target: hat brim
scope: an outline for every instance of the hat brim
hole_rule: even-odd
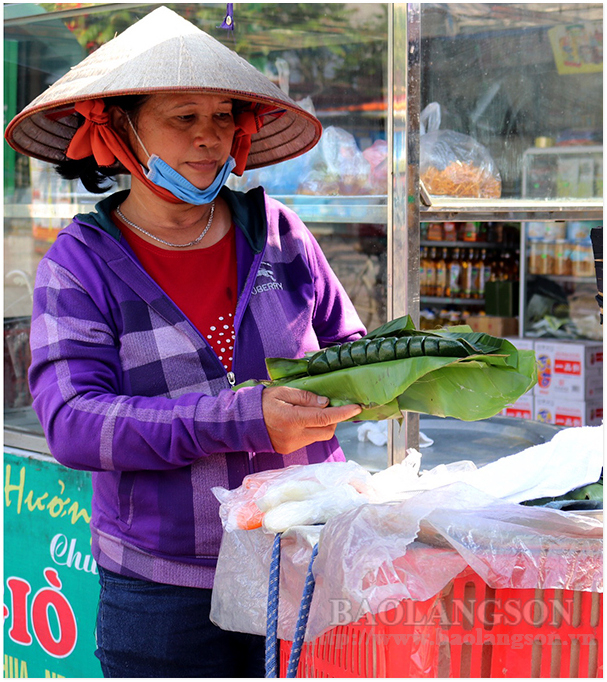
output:
[[[280,117],[267,116],[265,124],[258,133],[252,135],[246,169],[253,169],[277,163],[305,153],[317,143],[322,133],[320,121],[293,101],[266,77],[234,52],[175,13],[161,6],[88,56],[28,105],[9,124],[5,133],[6,140],[18,152],[55,164],[66,159],[66,150],[79,125],[73,107],[76,102],[125,95],[152,94],[189,91],[213,95],[224,94],[235,100],[271,105],[284,112]]]

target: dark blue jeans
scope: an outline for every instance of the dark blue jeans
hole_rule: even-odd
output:
[[[191,677],[265,677],[265,637],[225,631],[210,622],[211,590],[167,585],[121,576],[99,567],[101,590],[97,621],[97,655],[105,677],[164,677],[168,678]]]

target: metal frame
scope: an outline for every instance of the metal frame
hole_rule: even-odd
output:
[[[390,320],[409,313],[415,323],[419,324],[420,301],[419,296],[420,239],[419,162],[420,66],[420,3],[395,3],[390,5],[388,35],[388,157],[391,161],[391,171],[388,183],[388,270],[387,274],[388,288],[387,312]],[[419,414],[406,412],[401,424],[391,419],[388,434],[388,466],[402,461],[406,456],[406,448],[419,447]],[[406,102],[406,108],[396,106],[397,102]]]
[[[51,456],[50,449],[45,437],[34,433],[13,428],[9,426],[5,426],[3,430],[3,444],[6,452],[6,447],[12,447],[24,450],[30,453],[40,453],[46,455]]]
[[[577,220],[600,220],[603,216],[603,199],[524,199],[461,199],[446,197],[431,196],[431,206],[422,206],[420,213],[422,221],[433,221],[437,222],[454,221],[512,221],[516,222],[533,221]]]

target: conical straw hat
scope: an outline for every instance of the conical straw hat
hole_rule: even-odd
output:
[[[250,169],[270,165],[302,154],[314,146],[320,138],[322,126],[314,116],[300,107],[266,77],[234,52],[166,7],[159,7],[91,54],[25,107],[8,125],[5,134],[8,143],[19,152],[51,163],[66,160],[65,152],[78,125],[72,105],[77,101],[131,94],[146,94],[171,91],[194,91],[215,94],[226,94],[234,99],[271,105],[285,112],[281,117],[266,117],[268,121],[253,137],[246,168]]]

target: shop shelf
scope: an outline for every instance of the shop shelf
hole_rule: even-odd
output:
[[[387,224],[387,195],[333,196],[307,195],[301,195],[276,195],[275,198],[295,210],[301,219],[305,222],[347,222],[381,224]]]
[[[448,241],[442,240],[438,241],[432,240],[420,240],[420,246],[436,247],[441,248],[445,247],[448,248],[454,247],[463,248],[475,248],[498,249],[508,249],[515,250],[516,247],[506,245],[502,243],[492,242],[453,241]]]
[[[446,297],[442,297],[420,296],[420,302],[424,303],[441,304],[450,305],[448,304],[459,305],[477,305],[482,306],[486,303],[484,299],[453,298]]]

